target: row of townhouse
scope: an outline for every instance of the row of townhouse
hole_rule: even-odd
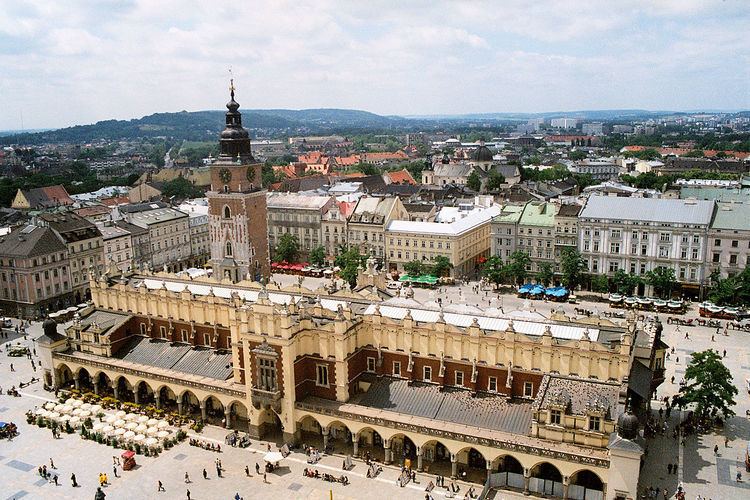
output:
[[[527,252],[533,261],[528,271],[537,272],[542,263],[551,263],[558,272],[561,254],[565,248],[578,248],[590,273],[612,276],[620,270],[641,276],[658,267],[672,268],[684,295],[700,297],[714,271],[725,277],[740,272],[750,261],[750,205],[702,200],[659,199],[603,196],[590,196],[582,206],[533,201],[521,206],[506,206],[492,221],[492,254],[507,260],[516,249]],[[647,285],[640,285],[637,294],[653,293]]]

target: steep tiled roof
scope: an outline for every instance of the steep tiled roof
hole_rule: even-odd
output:
[[[406,184],[415,185],[416,182],[408,170],[402,168],[402,170],[391,172],[387,172],[383,175],[388,178],[389,183],[394,184]]]
[[[55,185],[21,191],[28,201],[31,209],[48,208],[63,205],[71,205],[73,202],[63,185]]]
[[[45,255],[56,252],[64,252],[67,248],[65,244],[51,228],[29,225],[22,228],[17,229],[6,235],[0,237],[0,255],[4,256],[21,257],[32,257],[40,255]]]

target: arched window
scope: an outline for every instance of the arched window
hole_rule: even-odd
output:
[[[223,214],[224,218],[228,219],[231,218],[231,212],[229,206],[224,206],[224,210]]]
[[[232,246],[231,242],[227,242],[226,245],[226,249],[225,256],[230,257],[233,255],[232,250]]]

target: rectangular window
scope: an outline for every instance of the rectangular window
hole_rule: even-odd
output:
[[[497,377],[492,377],[491,375],[488,380],[488,391],[491,392],[497,392]]]
[[[147,335],[147,327],[145,323],[140,323],[140,331],[142,335]]]
[[[160,326],[159,329],[160,333],[160,337],[162,338],[166,338],[166,327],[162,326]]]
[[[431,375],[432,371],[430,366],[426,366],[424,367],[423,368],[423,379],[426,383],[431,381]]]
[[[461,387],[463,387],[464,383],[464,373],[461,371],[456,371],[455,374],[455,385]]]
[[[738,247],[738,240],[732,240],[731,245],[731,247],[736,248]]]
[[[620,244],[618,243],[611,243],[610,246],[610,253],[617,254],[621,253],[620,252]]]
[[[548,423],[555,425],[560,425],[561,423],[561,411],[559,410],[550,410],[550,422]]]
[[[275,391],[277,387],[276,382],[276,371],[275,360],[267,358],[259,358],[259,389],[267,391]]]
[[[715,263],[719,263],[720,261],[720,253],[713,253],[712,258],[712,262]]]
[[[367,371],[370,372],[375,372],[375,358],[373,357],[367,357]]]
[[[736,265],[737,263],[737,255],[730,255],[729,262],[730,265]]]
[[[721,246],[721,240],[719,239],[715,239],[714,242],[714,246]]]
[[[401,376],[401,362],[399,361],[394,361],[393,364],[393,375],[396,376]]]
[[[184,342],[188,342],[188,337],[187,330],[185,329],[181,329],[181,341]]]
[[[531,382],[524,382],[524,397],[530,398],[533,397],[533,383]]]
[[[204,335],[204,345],[209,346],[211,345],[210,336],[210,334],[206,333]]]
[[[329,387],[328,374],[328,366],[326,365],[318,364],[316,369],[317,375],[316,381],[316,385],[320,386]]]
[[[589,419],[589,431],[598,432],[601,430],[601,418],[597,416],[590,416]]]

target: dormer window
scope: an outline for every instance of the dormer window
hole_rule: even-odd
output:
[[[550,409],[550,415],[549,424],[556,425],[561,425],[561,420],[562,414],[561,410],[556,409],[552,409],[551,411]]]

